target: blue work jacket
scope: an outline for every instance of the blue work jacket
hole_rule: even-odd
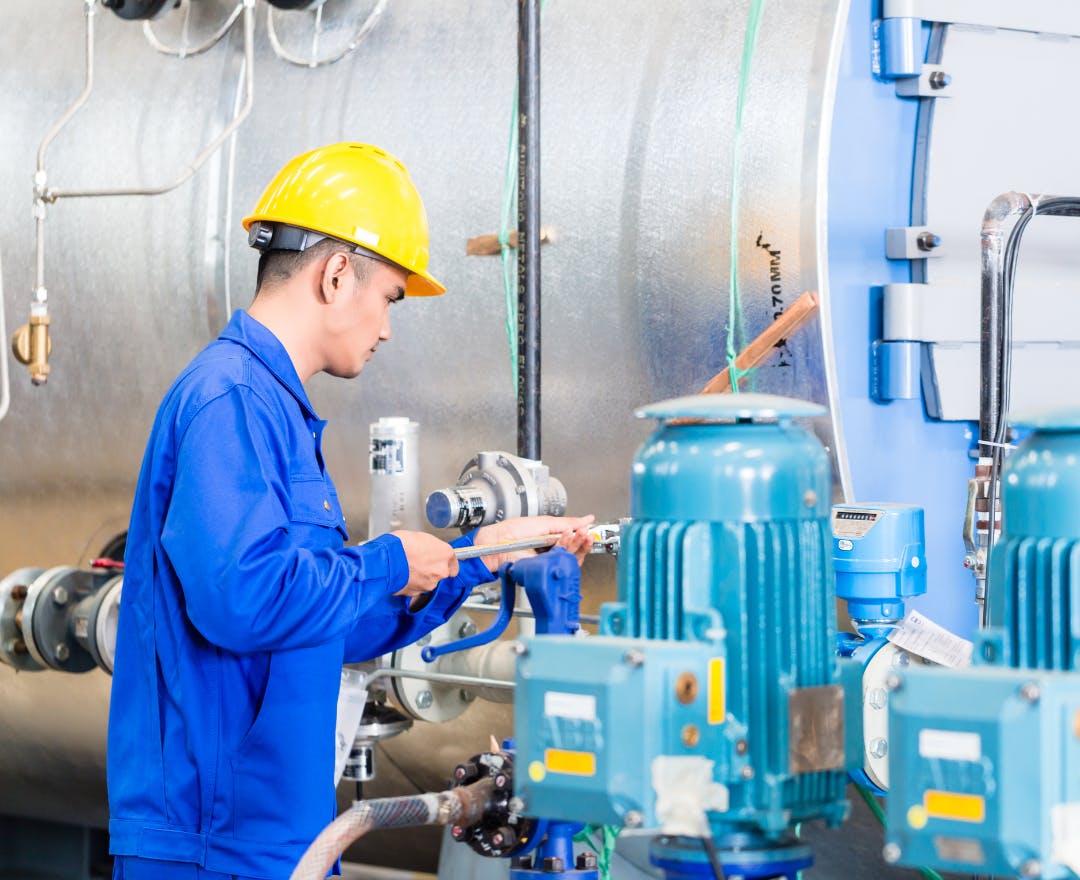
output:
[[[316,417],[285,348],[268,329],[241,310],[172,385],[158,411],[142,465],[128,535],[108,738],[108,775],[111,853],[195,864],[215,872],[276,880],[286,879],[310,842],[335,816],[334,772],[336,707],[342,663],[369,659],[412,642],[448,619],[476,584],[493,579],[480,560],[463,561],[458,576],[441,582],[423,609],[411,612],[407,598],[393,595],[408,582],[408,564],[400,541],[389,534],[350,548],[338,497],[320,454],[324,423]]]

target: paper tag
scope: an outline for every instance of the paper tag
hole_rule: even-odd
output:
[[[954,668],[970,667],[973,649],[973,643],[956,635],[914,611],[909,611],[902,622],[888,634],[888,640],[903,649],[938,664]]]
[[[366,676],[357,670],[343,667],[338,699],[335,743],[336,749],[334,779],[335,788],[340,781],[361,721],[367,698]]]

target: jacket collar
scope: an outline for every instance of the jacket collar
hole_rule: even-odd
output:
[[[236,343],[249,350],[297,400],[307,416],[313,419],[318,418],[308,398],[290,357],[279,339],[266,327],[242,310],[236,310],[218,339]]]

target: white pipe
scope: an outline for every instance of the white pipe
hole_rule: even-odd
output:
[[[254,89],[253,73],[254,65],[254,52],[255,0],[243,0],[244,12],[244,57],[245,101],[242,107],[232,120],[196,157],[175,180],[163,185],[148,187],[128,187],[105,189],[66,190],[50,189],[45,194],[46,201],[54,202],[61,198],[101,197],[108,196],[148,196],[164,194],[178,187],[190,179],[220,146],[246,119],[253,107]]]

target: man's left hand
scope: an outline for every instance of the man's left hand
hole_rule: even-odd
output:
[[[516,541],[558,533],[560,538],[555,546],[563,547],[576,556],[580,565],[590,551],[593,543],[590,528],[596,517],[589,515],[582,517],[565,517],[543,516],[514,518],[482,527],[475,533],[474,544],[478,546]],[[537,554],[535,550],[521,550],[481,558],[491,572],[496,572],[503,563]]]

